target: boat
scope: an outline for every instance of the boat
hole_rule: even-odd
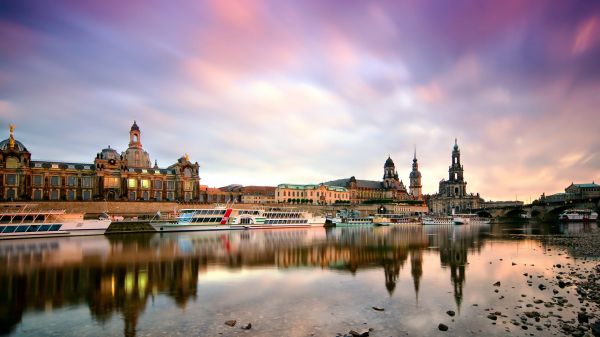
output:
[[[231,229],[261,229],[284,228],[296,228],[319,227],[325,227],[326,217],[315,216],[309,212],[286,208],[281,208],[277,207],[266,210],[259,209],[247,210],[237,210],[237,214],[231,218],[230,225]]]
[[[488,218],[484,218],[480,217],[476,214],[454,214],[452,217],[452,221],[454,225],[473,224],[489,224],[491,220]]]
[[[229,218],[234,210],[231,208],[219,206],[214,208],[196,209],[181,209],[175,221],[151,221],[150,224],[156,231],[163,232],[194,231],[217,230],[227,230],[231,229],[228,224]]]
[[[589,209],[571,209],[563,212],[559,215],[559,220],[563,221],[572,222],[577,222],[584,221],[582,222],[591,221],[596,221],[598,218],[598,213]]]
[[[163,232],[186,231],[204,231],[266,228],[290,228],[323,227],[325,224],[325,217],[316,217],[307,212],[294,210],[275,208],[267,210],[261,209],[234,209],[230,207],[218,206],[214,208],[200,209],[184,209],[180,210],[176,221],[167,221],[163,222],[155,221],[149,223],[156,231]]]
[[[333,226],[340,227],[369,226],[373,225],[373,216],[365,217],[360,217],[359,212],[352,210],[345,210],[345,209],[336,213],[336,217],[329,218],[327,219]]]
[[[408,224],[415,223],[419,222],[417,217],[412,217],[405,214],[378,214],[373,217],[373,224],[380,226],[386,226],[394,224]]]
[[[48,237],[74,236],[95,235],[103,235],[111,224],[111,219],[103,219],[83,220],[83,214],[69,214],[64,210],[48,210],[44,211],[29,209],[28,204],[13,210],[3,210],[0,214],[0,239],[18,239]]]
[[[455,222],[453,222],[453,217],[451,216],[427,216],[422,219],[422,220],[423,225],[451,225]]]

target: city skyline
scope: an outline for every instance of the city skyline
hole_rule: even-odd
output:
[[[391,154],[401,178],[407,185],[415,144],[424,193],[436,193],[440,179],[446,178],[454,139],[458,138],[469,193],[479,193],[486,199],[528,199],[562,191],[570,184],[597,181],[600,176],[600,140],[597,134],[600,79],[600,6],[591,2],[556,3],[508,1],[501,4],[460,1],[445,4],[428,2],[289,3],[264,1],[232,2],[181,2],[177,8],[163,2],[151,7],[144,2],[84,4],[76,1],[39,2],[17,1],[0,4],[0,38],[8,43],[0,45],[0,114],[3,139],[8,138],[8,123],[16,124],[15,137],[30,150],[34,159],[92,162],[95,154],[109,145],[121,152],[127,148],[129,128],[134,119],[141,125],[143,146],[162,168],[187,152],[192,162],[198,161],[203,185],[218,186],[233,184],[274,186],[281,183],[314,183],[353,176],[379,180],[385,159]]]

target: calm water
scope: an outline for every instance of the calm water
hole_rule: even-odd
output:
[[[565,254],[550,250],[528,234],[555,234],[595,230],[597,225],[495,225],[429,226],[403,225],[395,227],[246,231],[111,236],[0,241],[0,334],[27,336],[86,336],[109,335],[142,336],[236,336],[333,336],[347,333],[351,329],[373,328],[372,336],[439,335],[438,322],[450,325],[447,335],[507,335],[504,327],[490,325],[485,308],[497,308],[523,297],[549,299],[553,293],[539,291],[535,278],[531,287],[524,282],[523,273],[551,276],[553,263],[583,263]],[[502,293],[495,293],[492,283],[502,281]],[[230,318],[239,321],[234,328],[223,324]],[[251,331],[241,330],[240,325],[251,322]],[[514,334],[528,335],[534,332],[515,329]],[[454,318],[446,315],[447,309],[457,312]],[[383,307],[386,311],[374,311],[373,306]]]

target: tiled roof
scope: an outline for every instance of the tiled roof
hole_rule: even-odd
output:
[[[357,179],[356,181],[357,183],[357,187],[360,188],[381,189],[383,188],[382,182],[378,181],[364,180]],[[329,185],[346,187],[348,182],[351,178],[345,178],[343,179],[339,179],[327,182],[323,184]]]

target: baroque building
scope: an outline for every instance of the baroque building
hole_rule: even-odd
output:
[[[460,151],[456,138],[452,153],[452,160],[449,169],[449,175],[448,180],[442,179],[439,184],[439,190],[437,194],[432,195],[429,199],[429,208],[431,212],[438,214],[450,214],[454,212],[458,213],[463,212],[470,212],[470,210],[480,208],[484,201],[478,194],[467,194],[466,189],[467,182],[464,179],[464,168],[460,160]]]
[[[191,163],[187,155],[183,156],[166,168],[159,168],[156,163],[151,168],[149,155],[141,146],[141,131],[135,121],[130,130],[130,140],[128,149],[120,154],[109,146],[98,153],[92,163],[73,163],[57,161],[41,161],[31,160],[31,154],[22,143],[14,139],[14,126],[10,125],[10,137],[0,143],[0,200],[16,201],[23,200],[116,200],[193,201],[199,199],[199,163]]]
[[[413,199],[409,194],[402,180],[400,180],[393,161],[389,155],[384,164],[384,173],[382,181],[362,180],[357,179],[353,176],[349,178],[330,181],[324,183],[324,185],[344,187],[349,191],[349,201],[353,204],[358,204],[370,200],[381,200],[400,201]],[[419,184],[420,182],[420,172],[419,174]]]
[[[299,185],[295,184],[281,184],[277,186],[275,193],[275,201],[278,203],[289,203],[323,205],[329,205],[337,203],[345,203],[349,202],[349,191],[344,187],[322,184]]]

